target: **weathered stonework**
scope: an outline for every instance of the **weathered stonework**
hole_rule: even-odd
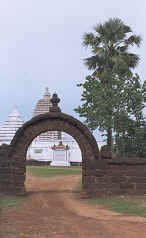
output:
[[[87,184],[87,186],[86,193],[87,193],[89,197],[97,197],[102,196],[121,195],[126,194],[137,195],[141,195],[146,194],[146,161],[145,159],[137,158],[128,158],[122,159],[116,158],[118,159],[112,159],[98,160],[96,163],[95,168],[92,172],[92,177],[91,174],[85,176],[85,184]],[[92,186],[88,186],[89,183]]]
[[[63,131],[71,135],[75,138],[78,143],[81,150],[82,155],[83,159],[83,168],[84,174],[88,171],[89,164],[92,164],[94,160],[98,160],[99,150],[96,141],[90,132],[89,132],[87,127],[80,122],[74,118],[66,114],[59,112],[50,112],[50,113],[39,115],[23,125],[23,127],[18,130],[14,138],[11,143],[10,147],[9,156],[11,159],[13,166],[13,171],[15,188],[16,192],[24,192],[25,190],[24,184],[25,178],[25,162],[26,154],[28,147],[31,143],[34,138],[43,132],[50,131]],[[85,183],[84,180],[84,176],[83,177],[83,184]]]
[[[10,145],[11,146],[4,145],[0,146],[0,192],[19,194],[25,194],[25,188],[26,164],[25,166],[27,149],[35,137],[44,132],[49,131],[63,131],[74,137],[80,148],[82,155],[82,198],[101,196],[107,196],[115,194],[136,194],[140,195],[146,193],[146,160],[138,158],[132,159],[112,159],[110,155],[102,151],[101,156],[99,156],[99,150],[95,139],[87,127],[78,120],[66,114],[62,113],[58,105],[59,101],[56,96],[52,100],[52,110],[48,113],[37,116],[24,124],[17,132]]]
[[[7,192],[12,192],[13,190],[13,185],[12,170],[10,162],[9,153],[9,151],[10,147],[8,145],[4,144],[0,146],[0,192],[9,193]]]
[[[100,158],[103,159],[112,159],[112,155],[111,148],[109,146],[105,145],[101,147],[100,152]]]

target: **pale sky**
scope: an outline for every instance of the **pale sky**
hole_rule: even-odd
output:
[[[109,1],[105,0],[100,1],[94,0],[76,0],[72,1],[64,0],[59,1],[39,0],[0,0],[0,78],[1,82],[0,93],[0,125],[7,119],[9,114],[16,104],[24,122],[32,117],[33,111],[38,100],[42,97],[45,87],[49,87],[51,93],[57,92],[61,100],[60,106],[63,112],[79,118],[72,109],[80,105],[81,89],[76,86],[76,84],[84,81],[85,77],[89,72],[83,64],[83,58],[88,57],[88,53],[82,45],[82,37],[85,32],[91,32],[97,23],[103,23],[110,18],[117,17],[124,21],[123,22],[131,27],[134,33],[140,35],[143,39],[141,47],[133,50],[141,57],[139,65],[135,70],[140,76],[142,80],[146,79],[146,69],[145,65],[146,57],[146,30],[145,26],[146,18],[146,0],[139,1],[127,0],[120,1],[114,0]]]

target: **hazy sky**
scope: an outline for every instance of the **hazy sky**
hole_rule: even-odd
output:
[[[62,111],[77,117],[73,109],[80,104],[81,93],[81,89],[76,86],[76,84],[83,81],[88,72],[86,68],[83,64],[83,59],[88,56],[88,53],[82,45],[82,39],[84,32],[90,32],[97,23],[103,23],[112,17],[119,17],[128,25],[132,28],[135,34],[141,35],[143,41],[141,47],[134,50],[140,56],[141,60],[139,65],[135,71],[139,73],[143,81],[145,78],[146,72],[146,68],[144,63],[146,59],[146,30],[145,26],[146,18],[146,0],[139,1],[127,0],[120,1],[114,0],[109,1],[105,0],[100,1],[94,0],[76,0],[72,1],[64,0],[59,1],[39,0],[0,0],[0,78],[1,82],[0,91],[0,125],[7,119],[8,115],[16,104],[22,116],[23,120],[30,120],[37,101],[41,98],[45,87],[49,87],[51,93],[57,92],[61,100],[60,104]]]

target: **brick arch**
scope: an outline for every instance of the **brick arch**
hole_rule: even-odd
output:
[[[40,115],[33,118],[29,121],[24,124],[17,132],[14,137],[10,145],[9,155],[11,158],[12,164],[14,187],[14,191],[15,189],[17,194],[25,191],[25,184],[24,186],[25,178],[25,172],[26,170],[25,165],[25,161],[27,150],[29,146],[35,137],[44,132],[49,131],[62,131],[67,133],[71,135],[77,142],[79,146],[81,151],[83,164],[82,175],[83,189],[87,189],[89,185],[88,181],[91,180],[90,172],[93,168],[99,156],[99,152],[97,143],[95,139],[92,134],[86,126],[78,120],[69,115],[65,114],[61,112],[51,112],[44,114]]]

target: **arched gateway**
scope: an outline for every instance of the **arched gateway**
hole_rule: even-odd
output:
[[[10,145],[4,145],[0,146],[0,193],[2,192],[18,194],[25,194],[25,182],[26,170],[25,163],[27,150],[33,139],[43,132],[50,131],[63,131],[69,134],[75,138],[80,148],[82,155],[82,160],[83,164],[82,169],[82,194],[85,197],[92,197],[116,194],[146,194],[146,160],[137,158],[123,159],[118,158],[114,159],[101,153],[100,159],[99,156],[99,150],[96,141],[91,133],[86,126],[76,119],[66,114],[62,113],[58,105],[60,100],[55,93],[51,100],[53,106],[50,109],[50,113],[42,114],[33,118],[22,126],[17,132]]]
[[[38,135],[47,131],[62,131],[67,133],[74,137],[78,144],[80,148],[82,156],[83,165],[82,169],[83,173],[82,177],[83,187],[84,190],[88,189],[88,184],[92,184],[91,179],[90,172],[91,170],[91,174],[97,160],[98,160],[99,152],[98,147],[96,141],[91,133],[88,128],[84,125],[78,120],[69,115],[62,113],[58,105],[60,100],[57,96],[57,94],[54,94],[51,100],[53,106],[50,109],[50,113],[42,114],[33,118],[29,121],[24,124],[17,132],[14,137],[9,147],[9,156],[11,159],[11,165],[12,173],[11,177],[13,181],[13,190],[17,193],[21,193],[25,192],[25,184],[24,186],[25,178],[25,171],[26,173],[25,163],[27,150],[34,138],[38,136]]]

